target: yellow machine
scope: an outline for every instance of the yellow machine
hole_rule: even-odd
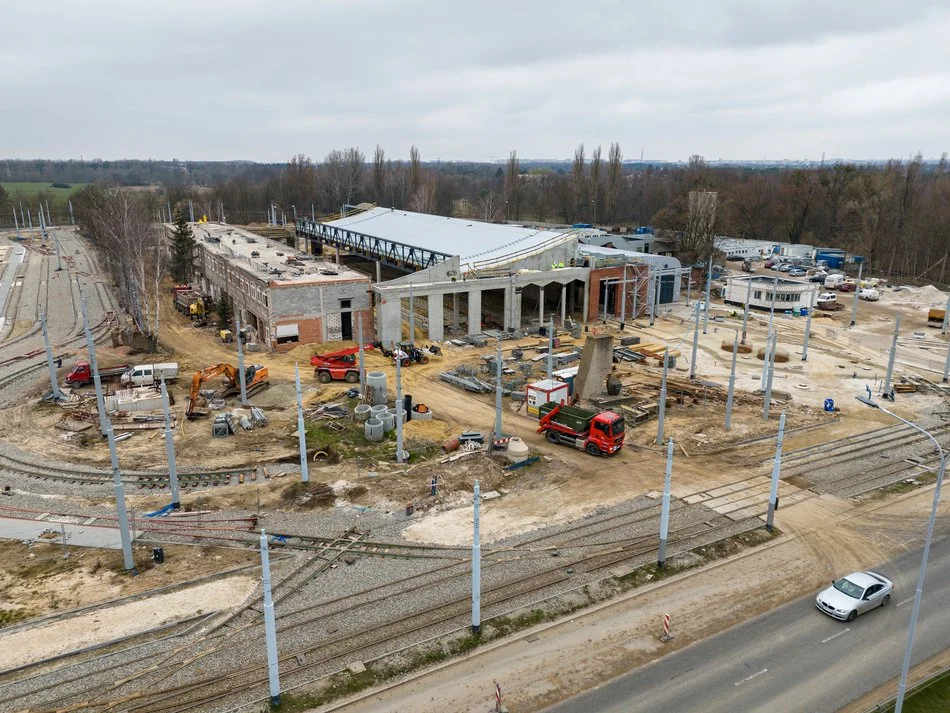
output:
[[[189,396],[189,401],[186,415],[190,420],[206,414],[196,409],[199,394],[203,383],[220,375],[225,375],[224,389],[220,396],[226,396],[234,393],[240,389],[240,379],[238,369],[230,364],[222,363],[194,373]],[[250,394],[268,386],[268,369],[262,365],[252,365],[245,368],[246,392]]]
[[[219,330],[219,337],[223,343],[229,343],[233,342],[233,334],[231,330],[225,329]]]

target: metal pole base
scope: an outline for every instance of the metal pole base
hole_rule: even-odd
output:
[[[663,569],[665,566],[665,560],[658,560],[657,565],[657,566],[659,569]]]
[[[665,635],[660,637],[659,641],[664,643],[669,641],[673,639],[675,637],[671,634],[669,635]]]
[[[473,624],[472,626],[471,624],[471,629],[472,633],[476,635],[480,633],[480,625],[477,625]]]
[[[171,504],[173,510],[180,510],[181,508],[181,503],[179,502],[174,502]]]
[[[272,707],[280,707],[280,695],[276,695],[278,696],[271,696],[270,699],[270,703]]]

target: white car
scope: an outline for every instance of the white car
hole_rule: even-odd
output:
[[[839,620],[851,622],[859,615],[877,607],[884,607],[889,604],[894,588],[893,582],[882,575],[871,571],[853,573],[832,582],[832,586],[820,592],[816,598],[816,607],[824,613]]]
[[[818,295],[816,302],[819,304],[824,303],[833,302],[837,301],[837,294],[829,292],[825,292]]]
[[[868,301],[878,301],[880,298],[880,294],[876,289],[870,288],[863,288],[858,290],[858,298]]]

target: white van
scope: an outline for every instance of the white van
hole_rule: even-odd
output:
[[[137,365],[122,375],[121,379],[122,383],[138,386],[152,386],[160,383],[163,379],[167,382],[177,380],[179,373],[179,364],[174,363],[162,363]]]
[[[824,286],[829,289],[837,289],[840,285],[844,283],[845,279],[844,274],[831,274],[826,277],[824,282]]]
[[[858,291],[858,298],[869,301],[878,301],[880,298],[880,294],[877,289],[869,288],[863,288]]]

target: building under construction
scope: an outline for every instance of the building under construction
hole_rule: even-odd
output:
[[[358,320],[362,321],[364,341],[374,337],[369,277],[349,268],[294,249],[283,243],[226,225],[202,223],[193,225],[198,248],[196,264],[201,290],[212,295],[215,301],[226,295],[242,325],[256,332],[254,340],[272,350],[286,351],[301,343],[317,343],[356,339]]]
[[[384,343],[401,341],[406,314],[418,314],[418,300],[426,303],[416,322],[431,341],[442,341],[448,333],[455,335],[477,334],[487,329],[512,332],[536,330],[553,318],[562,327],[568,319],[585,323],[603,316],[618,319],[640,317],[666,303],[678,301],[683,270],[675,258],[581,244],[582,228],[544,229],[438,216],[364,205],[343,217],[323,222],[298,219],[297,234],[308,241],[310,252],[319,255],[327,248],[345,253],[353,266],[360,261],[375,261],[377,281],[373,285],[376,333]],[[381,280],[383,264],[404,274],[393,279]]]

